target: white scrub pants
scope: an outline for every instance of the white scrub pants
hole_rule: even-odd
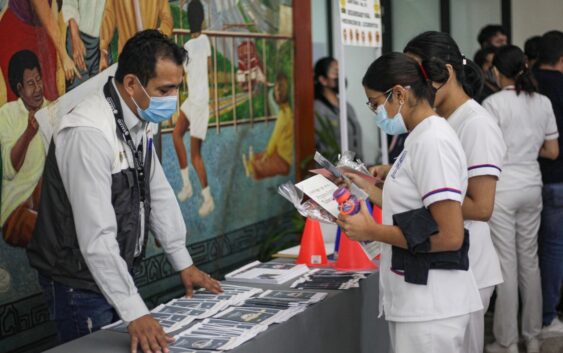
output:
[[[496,286],[489,286],[491,287],[486,287],[479,290],[483,306],[483,310],[477,311],[470,314],[468,327],[465,335],[464,348],[463,352],[470,353],[484,353],[484,316],[488,309],[490,303],[490,299]]]
[[[388,322],[390,333],[391,348],[393,353],[442,353],[463,352],[464,337],[468,324],[470,314],[437,320],[418,322]]]
[[[492,239],[497,251],[504,280],[502,284],[497,285],[497,296],[494,315],[493,333],[498,343],[504,347],[518,342],[518,332],[519,292],[521,297],[522,307],[522,336],[527,341],[538,336],[542,326],[542,298],[540,273],[538,263],[538,234],[542,205],[541,186],[536,186],[514,191],[497,191],[496,195],[494,211],[489,222]]]

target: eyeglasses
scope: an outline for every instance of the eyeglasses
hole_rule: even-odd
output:
[[[390,93],[392,89],[390,89],[381,94],[376,97],[370,98],[366,103],[366,104],[371,111],[375,113],[377,112],[378,105],[377,103],[373,103],[372,101],[377,99],[380,97],[385,96],[389,93]]]

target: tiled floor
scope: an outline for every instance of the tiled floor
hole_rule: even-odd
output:
[[[558,338],[554,338],[543,341],[541,348],[541,353],[563,353],[563,337]],[[492,327],[493,317],[492,312],[489,311],[485,317],[485,342],[488,343],[492,342],[494,339],[492,335]],[[525,345],[524,346],[523,341],[520,345],[520,352],[526,353]]]

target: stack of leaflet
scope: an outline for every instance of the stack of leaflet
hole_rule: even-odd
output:
[[[261,296],[251,298],[245,301],[243,305],[246,307],[264,307],[284,309],[295,307],[307,307],[307,306],[321,301],[326,298],[327,293],[321,292],[292,291],[284,290],[268,290],[259,295]]]
[[[316,269],[311,271],[291,284],[291,288],[304,289],[314,289],[333,290],[355,288],[359,287],[359,281],[367,277],[371,272],[362,271],[360,272],[351,272],[339,271],[332,269]]]
[[[204,349],[216,351],[230,350],[251,339],[261,332],[267,329],[266,325],[251,323],[245,323],[234,321],[230,321],[219,319],[207,319],[194,325],[175,336],[175,341],[169,348],[171,353],[189,352],[190,349],[197,349],[197,352],[201,352],[200,349]]]
[[[212,316],[230,306],[237,305],[263,291],[261,289],[224,284],[222,287],[224,292],[220,294],[215,294],[205,290],[199,290],[194,292],[192,298],[188,298],[184,297],[172,300],[166,304],[162,304],[156,307],[151,311],[151,315],[158,321],[166,333],[172,332],[182,328],[197,319],[204,319]],[[127,325],[120,320],[113,324],[104,327],[104,329],[109,329],[122,332],[127,332]]]
[[[273,262],[263,263],[256,261],[225,275],[225,279],[232,281],[252,283],[273,284],[281,284],[298,277],[308,272],[310,270],[306,265],[280,262]]]

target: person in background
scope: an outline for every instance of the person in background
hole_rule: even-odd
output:
[[[207,135],[209,120],[209,73],[212,68],[211,61],[211,47],[209,39],[202,31],[202,26],[204,19],[204,8],[200,0],[191,0],[188,6],[188,21],[191,33],[191,37],[184,46],[188,54],[188,61],[185,69],[187,78],[188,96],[180,107],[180,112],[173,133],[173,141],[179,164],[182,181],[182,189],[176,194],[181,203],[193,196],[193,188],[189,176],[189,169],[186,150],[183,139],[184,135],[189,127],[190,133],[190,152],[191,162],[200,182],[202,203],[197,213],[202,217],[206,217],[216,208],[208,181],[206,168],[202,155],[202,147]]]
[[[543,182],[543,206],[539,236],[539,257],[542,283],[543,303],[543,321],[542,338],[547,338],[563,335],[563,324],[557,316],[557,306],[560,300],[561,286],[563,279],[563,155],[559,154],[556,159],[543,158],[539,159]],[[539,92],[547,96],[551,102],[556,119],[558,131],[563,131],[563,31],[550,31],[543,35],[540,42],[538,62],[533,72],[539,87]],[[563,149],[562,141],[559,137],[559,150]]]
[[[536,68],[535,67],[539,57],[539,49],[541,40],[541,36],[533,36],[526,40],[524,47],[524,52],[526,56],[528,65],[530,69]]]
[[[116,29],[118,40],[117,49],[117,53],[120,54],[125,43],[137,32],[147,29],[157,29],[166,36],[171,36],[174,24],[169,2],[168,0],[138,0],[134,1],[106,0],[100,31],[99,49],[100,51],[100,72],[104,70],[109,66],[111,57],[109,50],[110,45],[114,37]]]
[[[285,74],[279,73],[276,78],[274,89],[274,99],[279,107],[279,111],[275,126],[265,151],[254,154],[252,147],[248,156],[243,154],[243,163],[246,175],[258,180],[278,175],[288,175],[293,161],[294,137],[294,126],[293,115],[289,102],[289,80]]]
[[[172,268],[178,271],[187,296],[192,296],[193,286],[202,286],[215,293],[221,292],[221,285],[196,267],[186,247],[186,226],[178,203],[153,146],[153,125],[169,119],[176,110],[178,91],[183,79],[186,52],[157,30],[144,30],[135,35],[123,46],[115,77],[110,77],[102,89],[87,97],[62,119],[51,141],[46,159],[37,224],[27,251],[30,266],[36,269],[51,316],[55,322],[60,343],[66,342],[95,331],[119,318],[127,323],[131,341],[131,353],[141,349],[144,353],[165,351],[172,338],[167,336],[157,320],[151,315],[136,286],[132,275],[144,256],[150,230],[160,243]]]
[[[470,239],[469,260],[482,300],[483,310],[471,314],[469,326],[466,335],[464,353],[482,353],[484,348],[484,317],[496,284],[502,283],[502,275],[498,257],[491,239],[490,231],[487,223],[493,211],[496,185],[501,173],[503,159],[506,152],[506,147],[500,130],[491,116],[484,108],[471,98],[479,92],[482,86],[482,77],[478,67],[462,55],[457,44],[448,33],[429,31],[421,34],[409,41],[403,52],[419,61],[432,60],[442,63],[448,68],[448,74],[434,77],[431,83],[437,91],[434,106],[438,114],[444,117],[459,137],[467,158],[468,172],[468,188],[462,207],[465,228],[469,230]]]
[[[0,109],[0,144],[2,159],[2,186],[0,216],[3,237],[7,243],[13,246],[26,247],[32,236],[36,224],[41,190],[41,177],[45,161],[45,150],[44,143],[34,114],[49,103],[44,96],[42,72],[38,57],[31,50],[23,50],[15,53],[10,60],[8,70],[8,76],[11,89],[19,96],[18,100],[4,104]]]
[[[392,350],[396,353],[442,353],[462,352],[464,337],[471,313],[482,310],[482,302],[470,266],[441,269],[426,268],[427,282],[410,281],[414,273],[398,267],[403,259],[417,265],[408,268],[417,273],[425,267],[416,260],[422,258],[426,264],[432,258],[444,256],[443,252],[456,252],[456,259],[467,258],[467,239],[464,233],[462,205],[467,187],[468,174],[465,154],[456,133],[448,123],[433,110],[435,90],[428,81],[448,74],[449,68],[443,63],[424,61],[420,63],[403,53],[390,53],[381,56],[370,65],[362,81],[370,107],[377,115],[377,119],[387,119],[391,123],[383,125],[386,133],[403,133],[410,130],[403,151],[389,172],[382,190],[356,174],[346,174],[350,179],[368,193],[371,201],[383,208],[383,224],[377,224],[362,200],[360,212],[353,216],[340,215],[338,222],[345,234],[354,240],[373,240],[382,242],[380,271],[381,308],[389,325]],[[436,222],[429,235],[420,225],[413,226],[412,232],[399,225],[394,218],[408,212],[422,212],[430,223]],[[420,252],[413,249],[413,237],[422,242],[426,236],[427,247]]]
[[[483,88],[480,93],[476,96],[474,98],[477,102],[482,103],[483,100],[492,94],[500,90],[500,88],[492,71],[492,64],[494,57],[497,48],[493,47],[488,47],[478,50],[475,55],[474,60],[475,64],[479,66],[481,70],[481,73],[484,79],[483,82]]]
[[[99,72],[100,51],[99,52],[100,31],[105,4],[105,0],[64,0],[62,7],[62,12],[64,19],[68,26],[66,40],[66,48],[68,53],[73,59],[79,72],[81,77],[76,76],[73,80],[67,81],[66,88],[67,92],[95,75]]]
[[[481,48],[492,47],[498,48],[508,44],[508,38],[506,30],[500,25],[489,24],[481,29],[478,35],[477,40]]]
[[[519,297],[522,303],[521,314],[521,330],[528,353],[540,353],[539,335],[541,328],[542,299],[540,274],[538,260],[538,234],[542,204],[542,178],[537,156],[555,161],[559,155],[558,130],[551,102],[544,95],[538,94],[523,52],[519,47],[508,45],[499,49],[493,61],[494,72],[498,77],[502,90],[486,99],[482,104],[495,119],[502,132],[507,148],[502,176],[498,182],[494,210],[489,223],[493,240],[500,260],[504,282],[497,286],[497,297],[494,314],[493,333],[496,341],[486,346],[487,353],[518,352],[519,331],[518,329]]]
[[[314,68],[315,102],[314,100],[315,124],[315,138],[318,151],[328,156],[334,154],[334,158],[340,152],[340,148],[341,138],[340,139],[339,78],[338,63],[333,57],[325,57],[317,61]],[[349,102],[347,104],[348,140],[349,146],[349,150],[355,152],[359,159],[362,155],[362,130],[354,109]]]

